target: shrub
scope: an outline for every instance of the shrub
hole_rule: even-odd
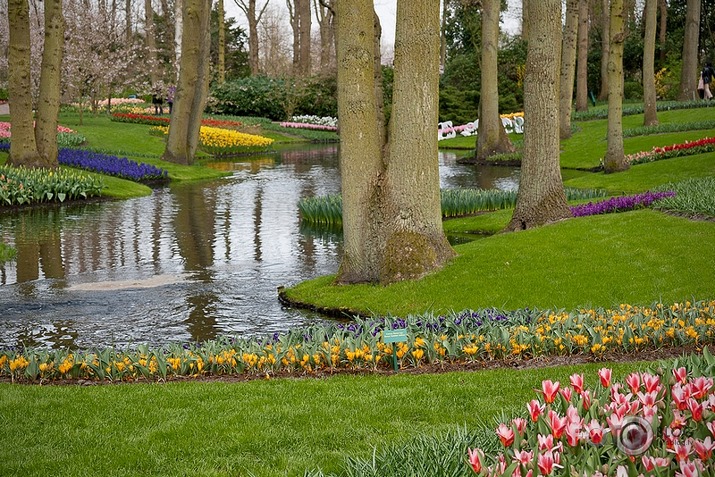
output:
[[[626,81],[624,84],[624,98],[628,100],[642,100],[643,96],[643,86],[640,82],[636,81]]]

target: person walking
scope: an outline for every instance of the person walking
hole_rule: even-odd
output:
[[[712,99],[713,95],[710,89],[710,85],[713,80],[715,76],[715,70],[714,70],[711,62],[707,62],[701,73],[702,78],[703,82],[704,90],[703,98],[706,100]]]

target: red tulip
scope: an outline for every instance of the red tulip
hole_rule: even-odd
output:
[[[549,451],[542,454],[539,454],[537,460],[537,465],[542,476],[546,476],[550,475],[553,471],[555,467],[561,468],[561,466],[555,463],[555,459],[553,453]]]
[[[570,376],[570,383],[576,393],[580,395],[583,393],[584,387],[584,379],[583,374],[574,374]]]
[[[529,412],[532,422],[536,422],[541,414],[545,409],[545,405],[541,404],[538,400],[532,400],[527,404],[527,408]]]
[[[558,393],[560,385],[559,381],[553,382],[550,380],[543,380],[542,383],[542,392],[544,395],[545,403],[549,404],[553,403]]]
[[[482,450],[478,448],[472,449],[468,447],[469,462],[473,469],[475,473],[480,473],[482,468],[482,462],[484,458],[484,454]]]
[[[601,385],[604,387],[609,387],[611,383],[611,380],[612,370],[608,368],[602,368],[598,371],[598,375],[600,379]]]
[[[687,380],[687,375],[688,373],[686,368],[685,367],[681,367],[677,369],[673,369],[673,374],[677,382],[682,383],[680,384],[685,384]]]
[[[511,446],[513,444],[515,437],[514,431],[510,427],[503,423],[502,422],[496,430],[497,435],[504,446],[507,447]]]
[[[626,378],[626,383],[630,389],[633,394],[637,394],[640,388],[640,377],[639,373],[635,372],[630,374]]]

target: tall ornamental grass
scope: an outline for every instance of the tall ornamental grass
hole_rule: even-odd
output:
[[[494,360],[521,361],[546,356],[588,355],[595,359],[604,359],[608,353],[636,353],[641,350],[705,345],[715,342],[715,300],[667,305],[657,303],[649,307],[622,305],[614,309],[580,309],[569,312],[563,311],[528,309],[506,312],[494,309],[470,310],[444,315],[425,314],[406,317],[360,318],[349,324],[331,323],[293,329],[288,332],[249,338],[229,338],[193,344],[176,344],[154,349],[142,345],[133,350],[69,350],[15,349],[0,351],[0,376],[21,381],[41,382],[62,379],[80,379],[109,382],[144,380],[153,381],[171,378],[234,375],[269,376],[276,373],[300,375],[345,370],[375,371],[394,367],[407,368],[458,363],[483,363]],[[386,343],[382,334],[387,330],[404,330],[404,337],[396,343]]]
[[[446,218],[465,216],[485,211],[490,211],[511,208],[515,207],[517,191],[505,191],[493,189],[443,189],[441,193],[441,204],[442,216]],[[307,223],[333,225],[342,224],[342,197],[338,194],[300,199],[298,206],[302,220]],[[566,188],[565,192],[568,200],[584,200],[597,197],[603,197],[607,194],[602,190],[591,190]]]
[[[84,199],[101,195],[104,185],[101,180],[74,171],[58,170],[17,168],[9,166],[0,166],[0,204],[10,206],[54,202],[64,202],[65,200]]]

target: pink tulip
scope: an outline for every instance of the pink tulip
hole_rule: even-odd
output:
[[[641,384],[640,379],[640,373],[635,372],[628,375],[625,380],[631,391],[634,395],[638,393]]]
[[[567,424],[567,417],[560,417],[554,410],[550,410],[548,414],[549,425],[550,425],[554,439],[558,440],[562,435],[566,428]]]
[[[661,388],[660,377],[653,375],[649,373],[643,373],[642,377],[645,388],[647,393],[659,392]]]
[[[570,402],[573,395],[572,389],[570,388],[560,388],[559,392],[567,402]]]
[[[516,451],[515,454],[515,460],[519,461],[520,464],[526,466],[530,464],[533,459],[534,455],[534,451],[529,451],[524,450],[520,451]]]
[[[682,444],[678,442],[674,442],[673,448],[672,452],[676,455],[675,456],[676,461],[681,462],[687,460],[692,451],[692,447],[690,443],[686,442]]]
[[[513,443],[515,438],[514,431],[510,427],[503,423],[502,422],[496,430],[497,435],[502,443],[505,447],[510,447]]]
[[[518,417],[519,418],[514,418],[512,422],[513,424],[520,436],[523,436],[528,424],[526,420],[522,418]]]
[[[715,421],[711,421],[706,424],[706,425],[708,429],[714,437],[715,435]]]
[[[583,421],[580,416],[577,409],[572,405],[569,405],[569,409],[568,407],[566,414],[568,424],[575,423],[581,425]]]
[[[689,387],[688,389],[680,385],[680,383],[676,383],[671,389],[671,396],[675,405],[678,410],[683,410],[687,409],[687,402],[690,397]]]
[[[693,398],[689,398],[687,402],[687,406],[691,413],[692,417],[694,421],[698,422],[702,421],[703,417],[703,412],[704,410],[702,404]]]
[[[545,405],[541,404],[538,400],[532,400],[527,404],[527,408],[529,412],[532,422],[536,422],[541,414],[545,409]]]
[[[657,403],[657,391],[654,391],[645,393],[639,392],[637,397],[644,406],[655,406]]]
[[[478,448],[472,449],[468,447],[469,462],[473,469],[475,473],[480,473],[482,469],[482,463],[484,459],[484,454],[482,450]]]
[[[591,403],[591,394],[589,390],[584,390],[581,394],[581,403],[583,407],[584,411],[588,411],[590,409]]]
[[[609,387],[611,384],[611,380],[612,370],[608,368],[601,368],[598,372],[598,377],[599,375],[601,385],[604,387]]]
[[[538,445],[538,449],[541,451],[551,451],[554,447],[554,437],[550,434],[545,436],[538,433],[537,437]]]
[[[542,391],[544,395],[545,403],[549,404],[553,403],[558,393],[560,385],[559,381],[553,382],[550,380],[543,380],[542,383]]]
[[[563,467],[557,464],[556,464],[553,452],[549,451],[542,454],[539,454],[537,460],[537,465],[542,476],[547,476],[552,474],[554,468],[559,468]]]
[[[584,379],[583,374],[574,374],[570,376],[570,383],[576,393],[580,395],[583,393],[584,387]]]
[[[620,435],[621,430],[623,422],[623,417],[622,417],[615,413],[608,416],[606,420],[612,435],[616,436],[616,437]]]
[[[586,427],[586,429],[588,432],[591,443],[598,445],[602,443],[604,435],[607,431],[600,423],[595,417]]]
[[[655,457],[643,455],[641,459],[645,470],[651,472],[657,468],[665,468],[670,466],[670,460],[666,458],[660,457]]]
[[[686,383],[688,373],[686,368],[685,367],[681,367],[677,369],[673,369],[673,375],[677,382],[684,384]]]
[[[576,447],[579,443],[581,435],[580,431],[581,427],[578,423],[568,423],[565,430],[567,444],[572,447]]]
[[[700,474],[696,465],[694,462],[686,461],[679,461],[681,473],[676,473],[676,476],[689,477],[698,477]]]
[[[710,436],[708,436],[702,441],[695,439],[692,441],[693,447],[699,458],[703,461],[707,461],[712,457],[712,453],[715,448],[715,444],[712,440]]]
[[[692,395],[697,399],[702,399],[706,396],[713,385],[713,379],[704,377],[698,377],[693,379],[691,383],[691,387]]]

